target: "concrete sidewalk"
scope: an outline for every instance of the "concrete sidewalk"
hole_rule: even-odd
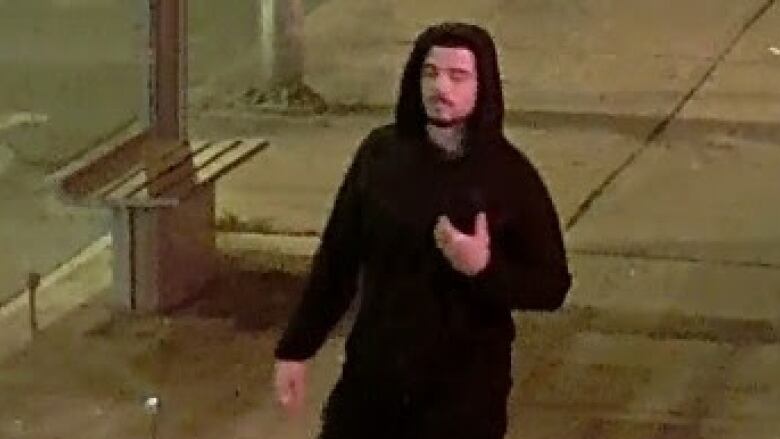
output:
[[[318,232],[327,213],[333,193],[357,143],[368,128],[386,120],[387,115],[295,119],[243,114],[226,120],[201,120],[198,125],[204,136],[228,129],[232,134],[267,133],[274,146],[218,185],[219,210],[234,217],[233,225],[256,233],[220,235],[220,246],[231,264],[206,300],[166,318],[130,318],[113,314],[106,303],[110,255],[106,247],[64,278],[68,280],[40,292],[56,301],[69,291],[69,304],[51,304],[43,332],[28,346],[26,340],[1,356],[0,433],[9,438],[36,438],[60,435],[135,437],[145,434],[153,419],[141,408],[144,396],[162,397],[166,408],[157,420],[159,437],[242,438],[305,438],[317,431],[319,410],[339,371],[345,333],[338,329],[311,365],[309,401],[302,419],[290,420],[280,414],[270,390],[272,348],[303,279],[307,259],[316,247],[317,237],[264,236],[257,231]],[[780,271],[773,264],[746,264],[740,252],[698,253],[703,248],[681,240],[670,254],[668,244],[651,237],[675,232],[675,211],[661,194],[673,194],[686,208],[707,213],[711,231],[724,240],[733,235],[732,222],[753,220],[719,211],[717,201],[745,190],[732,184],[707,192],[679,179],[695,178],[716,186],[723,168],[703,173],[676,166],[656,166],[658,154],[683,154],[686,149],[652,147],[612,185],[589,213],[566,234],[576,283],[564,310],[554,314],[519,314],[513,389],[510,406],[511,438],[644,438],[649,437],[722,438],[774,438],[780,427],[771,410],[780,402],[780,382],[774,372],[780,362]],[[636,138],[609,131],[558,128],[551,130],[511,125],[507,131],[541,168],[565,222],[588,195],[627,156],[648,147]],[[754,196],[772,196],[758,185],[764,176],[753,172],[751,164],[766,162],[767,149],[743,148],[732,178],[752,186]],[[22,300],[2,318],[16,329],[3,335],[3,346],[12,346],[13,336],[25,336],[26,309]],[[645,242],[644,253],[609,246]],[[754,231],[772,232],[771,224],[757,223]],[[245,332],[247,318],[262,323]],[[706,231],[701,225],[691,224],[691,230]],[[658,213],[649,218],[643,209]],[[773,212],[764,202],[765,215]]]
[[[528,111],[536,119],[511,118],[506,133],[539,167],[550,188],[564,224],[575,283],[564,310],[551,314],[519,313],[509,438],[665,438],[776,439],[780,426],[774,415],[780,400],[780,234],[780,208],[776,202],[780,156],[778,132],[771,127],[774,102],[762,93],[776,65],[767,48],[780,25],[777,5],[760,1],[623,1],[425,2],[329,0],[313,10],[307,23],[308,81],[331,101],[371,103],[386,109],[364,114],[281,117],[238,106],[193,114],[193,137],[267,135],[273,146],[219,182],[218,211],[222,226],[238,232],[219,235],[227,267],[202,301],[172,316],[147,318],[116,315],[107,305],[109,249],[100,249],[41,290],[41,298],[49,297],[44,330],[30,344],[25,329],[26,310],[23,298],[0,312],[0,326],[14,329],[0,335],[0,438],[123,438],[148,436],[155,421],[159,438],[309,438],[317,428],[319,409],[339,371],[345,328],[338,328],[311,366],[309,402],[301,420],[286,420],[275,407],[270,387],[273,345],[298,292],[338,183],[358,143],[371,127],[389,121],[397,75],[411,39],[424,24],[442,18],[445,9],[489,26],[500,39],[511,111]],[[164,408],[156,420],[142,410],[144,397],[161,396]]]
[[[448,19],[469,21],[485,26],[495,36],[505,80],[508,108],[513,109],[571,113],[600,113],[641,115],[664,118],[701,78],[715,60],[739,34],[743,26],[765,2],[761,0],[735,1],[724,0],[648,1],[637,0],[583,1],[573,2],[566,0],[511,2],[462,0],[452,1],[392,1],[330,0],[311,13],[306,23],[306,80],[329,101],[389,105],[394,102],[398,79],[413,38],[427,25]]]
[[[752,275],[766,286],[749,295],[724,295],[740,286],[731,278],[735,271],[699,263],[614,261],[610,256],[572,256],[577,283],[564,310],[553,314],[518,314],[513,376],[515,384],[510,399],[510,438],[617,438],[775,438],[780,426],[773,412],[780,400],[780,382],[775,372],[780,360],[780,340],[776,325],[777,296],[771,286],[780,283],[780,275],[755,268]],[[275,405],[271,389],[272,351],[283,324],[282,315],[266,316],[290,290],[276,290],[261,272],[248,279],[226,276],[228,298],[217,296],[168,318],[130,318],[112,313],[106,302],[107,251],[101,252],[71,273],[68,283],[74,293],[82,285],[80,300],[56,320],[48,320],[46,328],[20,353],[0,356],[0,433],[7,438],[47,438],[52,437],[113,438],[145,437],[154,423],[159,437],[304,439],[317,432],[320,408],[337,377],[343,356],[344,331],[336,331],[309,366],[307,404],[299,419],[286,419]],[[296,254],[310,254],[317,240],[299,237],[296,244],[253,235],[222,235],[221,249],[259,271],[279,247]],[[272,323],[264,329],[240,330],[240,314],[250,312]],[[156,419],[143,410],[143,401],[153,395],[163,400],[163,409]],[[209,301],[232,303],[227,314],[209,314]],[[288,285],[300,286],[301,270],[290,270]],[[18,306],[15,319],[23,321],[26,309]]]

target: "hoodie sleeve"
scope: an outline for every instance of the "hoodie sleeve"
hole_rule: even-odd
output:
[[[548,191],[536,169],[526,160],[524,171],[517,173],[526,177],[515,183],[521,197],[500,234],[491,238],[491,251],[489,263],[483,271],[469,278],[467,292],[472,300],[484,306],[508,308],[518,310],[542,310],[551,311],[559,308],[563,303],[571,284],[571,276],[568,269],[563,239],[558,217]]]
[[[372,136],[368,136],[359,147],[336,194],[334,203],[313,259],[310,273],[300,301],[289,322],[275,350],[276,359],[303,361],[313,356],[323,343],[328,334],[345,312],[356,293],[360,253],[359,238],[361,219],[360,185],[359,181],[365,154]]]

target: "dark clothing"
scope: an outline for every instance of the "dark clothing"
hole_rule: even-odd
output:
[[[361,300],[355,323],[347,341],[345,368],[324,412],[323,438],[501,438],[506,427],[506,398],[511,386],[510,357],[515,330],[510,312],[514,309],[554,310],[561,305],[571,284],[558,219],[547,191],[534,166],[502,136],[478,145],[468,145],[465,156],[446,160],[438,148],[425,138],[403,136],[393,124],[375,130],[362,142],[340,188],[313,262],[311,275],[301,301],[275,352],[278,359],[303,360],[313,356],[359,290]],[[458,229],[471,234],[477,212],[486,211],[490,235],[490,261],[486,269],[472,278],[454,270],[435,245],[433,231],[438,215],[447,215]]]
[[[323,414],[323,428],[319,439],[369,438],[382,439],[406,438],[411,439],[501,439],[506,431],[506,401],[510,388],[507,376],[486,374],[484,379],[465,379],[454,382],[448,378],[429,377],[426,383],[408,391],[386,387],[381,383],[363,381],[347,369],[333,390]],[[471,363],[460,363],[452,365],[476,372],[495,370],[495,365],[479,364],[475,363],[490,361],[490,356],[474,356]]]
[[[506,405],[511,383],[510,353],[515,331],[510,311],[514,309],[554,310],[562,304],[571,282],[557,215],[546,189],[534,166],[503,137],[503,98],[495,44],[485,29],[462,23],[445,23],[430,27],[417,37],[403,73],[394,124],[374,130],[361,144],[339,190],[312,267],[311,275],[299,306],[277,348],[277,359],[302,360],[312,357],[360,289],[360,306],[347,343],[345,369],[324,410],[322,439],[438,439],[498,439],[504,436],[507,420]],[[425,58],[433,46],[468,48],[475,56],[478,89],[474,108],[465,125],[464,155],[456,159],[446,159],[440,149],[429,141],[425,129],[428,121],[421,98],[420,75]],[[476,213],[486,211],[490,240],[490,260],[486,269],[472,277],[456,272],[435,245],[433,231],[438,215],[447,215],[457,228],[472,235]]]

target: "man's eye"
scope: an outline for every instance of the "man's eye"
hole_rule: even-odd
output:
[[[459,82],[463,81],[467,79],[469,75],[463,72],[453,72],[450,76],[452,80]]]

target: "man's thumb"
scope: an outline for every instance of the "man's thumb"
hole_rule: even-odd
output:
[[[479,212],[476,217],[475,222],[475,236],[479,238],[484,240],[488,240],[489,236],[487,218],[485,212]]]

